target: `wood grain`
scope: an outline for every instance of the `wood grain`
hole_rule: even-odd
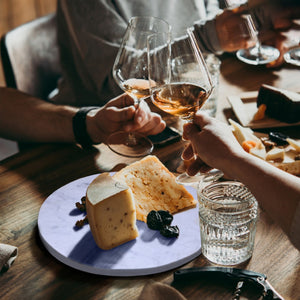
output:
[[[0,242],[17,246],[19,250],[19,255],[13,266],[5,273],[0,276],[0,299],[8,300],[13,299],[103,299],[107,300],[120,299],[137,299],[144,285],[152,280],[171,284],[173,280],[173,270],[156,275],[126,278],[108,277],[89,274],[75,270],[61,263],[51,256],[40,241],[37,226],[37,219],[40,207],[45,199],[56,190],[67,183],[79,178],[104,171],[114,171],[136,160],[119,156],[111,152],[107,146],[101,145],[89,150],[82,150],[75,145],[64,145],[51,144],[47,145],[38,145],[30,151],[19,154],[0,162]],[[300,271],[300,252],[294,248],[280,228],[269,218],[265,212],[261,212],[257,230],[254,253],[250,260],[239,267],[266,274],[270,282],[285,299],[299,299],[300,291],[299,287]],[[220,86],[220,94],[218,105],[217,117],[225,121],[228,116],[235,117],[226,99],[228,95],[243,92],[249,90],[257,90],[262,83],[274,84],[279,87],[289,86],[294,90],[298,89],[299,74],[297,69],[285,66],[278,70],[272,70],[264,68],[249,67],[236,60],[234,56],[224,55],[222,59]],[[233,287],[220,282],[204,280],[176,286],[188,299],[230,299],[230,293]],[[154,153],[162,160],[171,171],[176,171],[177,167],[180,162],[180,155],[185,143],[181,141],[175,144],[156,149]],[[208,261],[201,255],[183,267],[197,267],[209,265]],[[299,127],[288,128],[290,134],[300,137]]]

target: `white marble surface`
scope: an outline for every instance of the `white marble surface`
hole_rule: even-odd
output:
[[[171,225],[177,225],[180,230],[180,234],[178,238],[166,238],[160,235],[159,231],[150,230],[144,222],[137,221],[139,233],[139,237],[135,240],[129,242],[110,250],[101,250],[95,243],[88,224],[79,230],[75,228],[76,221],[83,218],[84,214],[76,208],[75,203],[80,201],[86,190],[89,184],[98,174],[76,180],[62,187],[49,196],[43,204],[40,210],[38,218],[38,227],[42,241],[47,249],[55,258],[69,266],[89,273],[112,276],[135,276],[153,274],[169,270],[181,266],[196,257],[201,253],[201,246],[198,213],[197,208],[191,209],[174,215],[174,219]],[[196,198],[196,192],[193,188],[187,187],[187,188]]]

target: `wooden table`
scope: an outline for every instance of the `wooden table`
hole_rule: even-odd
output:
[[[157,281],[169,284],[173,281],[173,270],[155,275],[125,278],[94,275],[75,270],[63,264],[50,255],[43,245],[38,234],[37,221],[39,210],[44,201],[49,195],[62,186],[76,179],[100,172],[120,169],[124,165],[136,160],[122,157],[113,153],[104,145],[100,145],[91,150],[85,151],[74,145],[51,145],[38,146],[31,151],[16,155],[0,163],[0,242],[17,246],[19,250],[19,255],[13,266],[7,272],[0,276],[0,299],[121,299],[136,299],[146,282]],[[285,299],[300,299],[300,252],[294,248],[280,228],[262,211],[258,224],[253,258],[240,267],[266,274],[270,282]],[[282,69],[272,70],[261,67],[248,66],[236,60],[232,55],[222,57],[219,104],[217,117],[224,120],[228,117],[235,118],[225,98],[229,95],[237,95],[245,91],[256,91],[262,83],[266,83],[296,91],[300,89],[299,82],[299,69],[285,65]],[[204,282],[200,280],[192,284],[179,287],[180,291],[189,299],[226,299],[227,288],[219,282]],[[178,143],[158,149],[154,152],[171,171],[175,171],[180,158],[183,142]],[[201,255],[183,267],[197,267],[210,265]],[[300,134],[299,127],[291,129],[292,134]]]

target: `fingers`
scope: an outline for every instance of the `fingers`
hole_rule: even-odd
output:
[[[134,120],[125,125],[124,128],[127,131],[136,131],[144,134],[145,135],[154,135],[161,132],[166,126],[165,122],[164,122],[159,114],[151,112],[150,108],[149,107],[145,101],[141,101],[138,108],[137,109],[134,118]]]
[[[149,117],[148,122],[143,126],[142,127],[137,124],[133,124],[129,127],[125,126],[127,127],[126,129],[130,128],[131,130],[139,132],[144,134],[145,135],[154,135],[159,133],[165,129],[166,125],[165,121],[162,120],[161,116],[155,113],[151,113]]]
[[[181,156],[183,160],[190,160],[194,158],[194,153],[193,149],[192,144],[189,144],[184,150]]]
[[[137,107],[134,106],[134,102],[132,98],[125,94],[123,94],[111,100],[105,105],[104,112],[104,120],[108,125],[111,130],[116,130],[116,128],[130,132],[139,132],[145,135],[154,135],[159,133],[165,129],[166,125],[159,114],[151,112],[150,108],[145,101],[141,101]]]
[[[200,157],[197,157],[196,159],[189,163],[188,168],[187,166],[186,173],[190,176],[195,176],[198,172],[205,173],[211,170],[212,168],[207,165],[202,161]]]
[[[194,117],[193,123],[188,123],[184,124],[183,129],[183,139],[186,140],[193,140],[200,131],[201,133],[201,128],[202,128],[209,123],[211,118],[205,114],[201,112],[197,112]]]
[[[128,121],[133,119],[136,110],[134,106],[130,106],[123,108],[112,107],[114,106],[110,107],[107,107],[105,111],[106,116],[105,117],[111,122],[121,123],[122,122],[128,122]]]
[[[137,109],[136,112],[134,119],[135,123],[137,124],[141,127],[148,123],[150,117],[151,111],[149,107],[145,101],[141,100]]]
[[[126,108],[126,107],[135,105],[134,104],[134,101],[130,96],[125,93],[124,93],[110,100],[106,105],[106,107]]]
[[[198,165],[195,163],[196,164],[192,164],[186,171],[186,173],[190,176],[194,176],[198,173],[200,172],[201,173],[206,173],[212,169],[212,168],[205,164]]]

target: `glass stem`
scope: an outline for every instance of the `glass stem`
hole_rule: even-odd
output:
[[[262,57],[261,47],[261,43],[258,39],[257,37],[257,39],[256,46],[255,46],[257,49],[257,56],[256,60],[259,61]]]
[[[129,146],[133,146],[137,145],[137,142],[134,132],[129,132],[128,135],[126,142],[126,145]]]
[[[137,145],[137,140],[134,132],[129,132],[128,135],[126,142],[126,145],[131,147]],[[134,97],[133,100],[134,98],[134,106],[136,109],[137,110],[140,104],[140,101],[143,101]]]

